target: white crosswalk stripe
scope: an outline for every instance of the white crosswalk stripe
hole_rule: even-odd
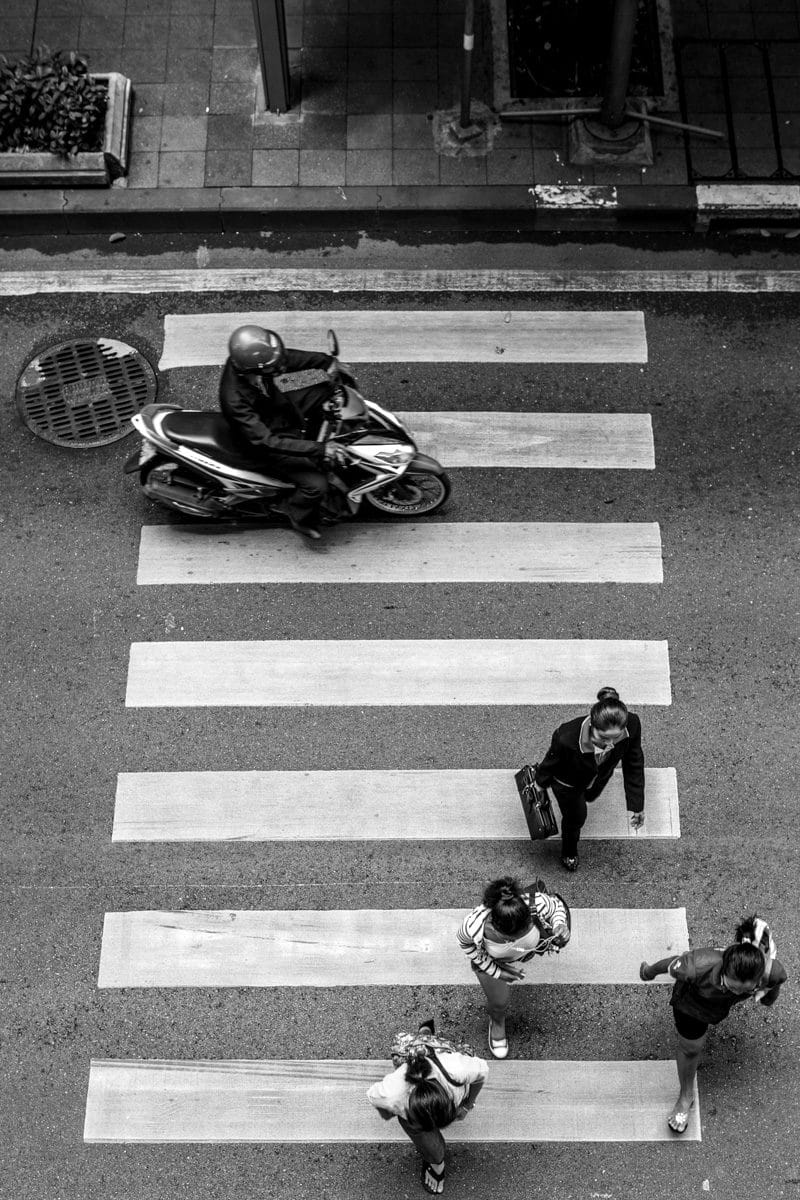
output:
[[[131,645],[126,704],[133,707],[292,706],[525,705],[583,703],[591,699],[593,680],[613,678],[619,690],[632,704],[670,704],[671,695],[667,643],[655,641],[489,639],[485,640],[393,639],[380,641],[351,640],[171,642],[140,642]]]
[[[456,940],[456,932],[465,914],[463,909],[397,909],[383,910],[276,910],[132,911],[106,913],[98,981],[99,987],[301,987],[420,985],[476,985],[467,961]],[[594,909],[572,910],[572,937],[568,953],[548,955],[528,964],[524,984],[640,984],[638,969],[643,958],[654,961],[686,949],[688,934],[684,909]]]
[[[301,1060],[195,1061],[92,1061],[83,1137],[87,1143],[128,1143],[407,1142],[397,1122],[382,1121],[365,1100],[365,1090],[392,1067],[389,1061]],[[661,1061],[509,1060],[492,1064],[490,1080],[468,1120],[456,1122],[447,1129],[447,1142],[658,1142],[675,1140],[664,1118],[675,1097],[674,1063]],[[699,1104],[696,1099],[682,1142],[700,1140]]]
[[[313,553],[297,539],[287,537],[285,528],[226,531],[208,525],[146,526],[142,529],[137,580],[138,584],[172,584],[332,582],[624,582],[661,583],[662,577],[660,533],[656,524],[487,522],[481,523],[377,523],[341,525],[326,537],[323,551]]]
[[[420,450],[436,458],[448,468],[512,468],[652,470],[655,466],[651,415],[640,413],[602,414],[593,413],[404,411],[397,414],[411,430]]]
[[[528,840],[529,836],[511,770],[454,770],[173,772],[122,773],[118,775],[112,841],[207,841],[398,840],[403,841]],[[621,776],[615,773],[581,833],[584,839],[631,839],[678,838],[680,834],[676,773],[674,768],[645,768],[647,809],[645,826],[632,830],[625,807]]]
[[[646,363],[648,350],[642,311],[406,310],[402,309],[309,311],[288,310],[198,314],[168,314],[164,320],[164,345],[159,370],[223,364],[227,356],[229,335],[238,325],[253,324],[279,330],[286,345],[297,347],[324,347],[326,329],[336,329],[344,359],[350,362],[469,362]]]

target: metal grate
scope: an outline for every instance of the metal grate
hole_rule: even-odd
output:
[[[149,362],[133,346],[111,339],[66,341],[46,350],[28,363],[17,382],[16,402],[23,421],[34,434],[52,443],[73,448],[91,448],[107,444],[125,436],[131,431],[130,418],[146,404],[154,401],[157,391],[157,378]]]
[[[713,127],[726,133],[726,143],[710,143],[684,135],[684,144],[689,182],[721,181],[779,182],[800,180],[800,106],[797,81],[800,74],[800,40],[686,38],[675,40],[675,54],[682,120]]]

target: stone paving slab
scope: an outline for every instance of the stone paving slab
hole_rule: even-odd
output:
[[[538,204],[535,188],[561,189],[568,211],[588,219],[593,206],[576,204],[571,194],[592,186],[642,189],[635,209],[675,213],[680,199],[690,221],[697,207],[681,135],[660,131],[655,136],[655,161],[651,167],[574,167],[566,162],[566,127],[556,122],[504,123],[487,155],[450,158],[434,145],[433,111],[458,106],[463,0],[285,0],[295,105],[287,115],[265,112],[250,0],[7,0],[0,21],[0,51],[14,58],[40,41],[86,52],[93,70],[120,69],[132,77],[135,95],[129,175],[113,186],[114,199],[93,197],[88,189],[60,194],[0,192],[0,218],[7,233],[24,214],[45,226],[55,212],[69,229],[114,216],[133,222],[138,211],[145,226],[188,218],[228,222],[234,205],[250,220],[329,209],[332,216],[362,211],[376,218],[411,211],[416,203],[433,212],[486,210],[490,223],[511,206],[527,220],[534,209],[554,210]],[[800,0],[672,0],[673,23],[677,37],[770,37],[770,61],[780,127],[785,184],[800,170]],[[773,174],[770,119],[762,59],[753,46],[727,50],[738,164],[751,175]],[[728,133],[718,52],[710,46],[687,46],[683,52],[688,119]],[[488,18],[479,5],[473,92],[476,103],[491,99],[491,35]],[[728,143],[696,141],[692,145],[693,169],[727,180],[732,162]],[[624,206],[616,199],[617,221]]]

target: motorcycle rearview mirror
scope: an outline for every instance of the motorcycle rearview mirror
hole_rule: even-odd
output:
[[[327,334],[328,352],[333,357],[338,358],[339,354],[339,346],[338,339],[334,330],[332,329],[328,329]]]

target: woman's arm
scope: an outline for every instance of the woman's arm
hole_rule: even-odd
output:
[[[681,957],[670,956],[652,964],[643,961],[640,966],[639,975],[640,979],[644,981],[652,981],[659,975],[668,973],[674,975],[673,969],[676,965],[681,963]]]
[[[470,1085],[468,1093],[465,1099],[458,1108],[456,1112],[456,1118],[461,1120],[465,1118],[470,1111],[474,1108],[475,1101],[484,1085],[484,1080],[481,1079],[474,1082]]]
[[[623,782],[627,809],[632,814],[642,814],[645,806],[645,787],[644,758],[641,733],[641,723],[637,717],[635,721],[629,721],[629,735],[622,759]]]
[[[787,980],[786,972],[781,963],[773,959],[769,973],[768,981],[764,986],[764,994],[759,997],[759,1002],[766,1007],[771,1007],[777,1000],[779,996],[782,984]]]
[[[467,915],[461,925],[457,933],[457,937],[460,947],[477,969],[495,978],[504,978],[504,973],[500,965],[487,954],[483,947],[483,930],[489,915],[489,910],[486,906],[480,905]]]
[[[552,735],[550,747],[539,765],[535,778],[537,785],[541,787],[548,787],[552,781],[553,776],[561,759],[561,751],[559,735],[559,728]]]

